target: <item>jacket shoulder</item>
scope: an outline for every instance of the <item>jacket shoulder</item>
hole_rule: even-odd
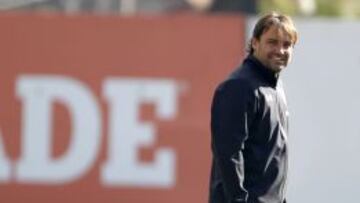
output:
[[[227,79],[220,83],[217,88],[217,91],[240,91],[244,93],[247,92],[249,93],[255,89],[257,80],[255,76],[250,69],[252,67],[248,67],[244,65],[240,66],[242,67],[239,67],[232,72]]]
[[[252,101],[256,98],[255,89],[251,82],[248,78],[240,77],[236,78],[229,78],[224,81],[217,86],[214,96],[215,101],[216,100],[221,99],[228,99],[228,100],[239,104],[244,102],[246,103]]]

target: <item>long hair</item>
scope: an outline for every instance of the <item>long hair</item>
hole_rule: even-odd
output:
[[[288,16],[276,13],[277,12],[272,12],[272,13],[265,15],[260,18],[256,24],[252,34],[252,38],[248,44],[247,50],[251,56],[253,54],[254,50],[252,46],[252,39],[255,39],[260,40],[261,37],[263,33],[267,31],[271,26],[278,26],[284,29],[290,36],[292,41],[292,43],[293,47],[296,43],[298,39],[298,34],[293,22],[291,18]]]

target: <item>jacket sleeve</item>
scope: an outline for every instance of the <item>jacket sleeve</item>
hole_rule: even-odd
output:
[[[212,147],[214,157],[216,160],[221,176],[226,198],[231,203],[247,203],[248,193],[243,183],[245,178],[243,149],[245,140],[248,138],[248,128],[250,124],[254,113],[251,106],[254,105],[254,97],[252,96],[247,84],[240,81],[229,81],[219,86],[215,93],[213,100],[211,114]]]

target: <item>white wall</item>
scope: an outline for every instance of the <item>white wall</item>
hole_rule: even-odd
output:
[[[360,62],[360,22],[323,19],[296,19],[295,22],[299,32],[300,40],[295,48],[293,61],[283,75],[290,111],[290,163],[288,195],[288,199],[290,203],[319,202],[324,203],[357,202],[360,190]],[[253,28],[254,18],[248,22],[248,37]]]

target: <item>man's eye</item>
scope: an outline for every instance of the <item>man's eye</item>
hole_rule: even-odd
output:
[[[275,41],[268,41],[269,44],[274,45],[278,42]]]
[[[291,44],[290,42],[286,42],[283,44],[284,48],[288,48],[292,45]]]

